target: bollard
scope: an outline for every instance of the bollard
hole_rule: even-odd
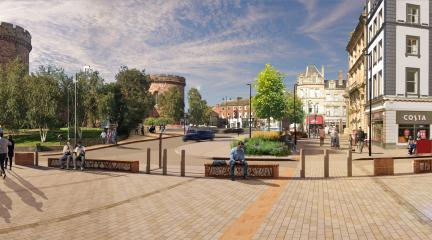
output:
[[[150,150],[151,152],[150,148],[147,148],[147,157],[146,172],[148,174],[150,174],[150,165],[151,159],[150,159],[151,157]]]
[[[159,138],[159,168],[163,167],[162,166],[162,133],[161,131]]]
[[[185,174],[185,150],[182,150],[181,153],[181,176],[183,176],[184,178]]]
[[[300,149],[300,153],[301,167],[301,173],[300,171],[301,178],[305,178],[305,156],[303,150],[304,149]]]
[[[324,152],[324,177],[327,178],[329,177],[329,153],[328,149],[325,149]]]
[[[37,151],[33,154],[35,154],[34,157],[34,162],[35,166],[38,166],[38,159],[39,161],[38,151]]]
[[[348,177],[352,177],[352,153],[351,148],[349,151],[348,149],[347,164],[347,173]]]
[[[163,152],[163,167],[162,165],[163,171],[163,175],[167,175],[167,149],[164,149]]]

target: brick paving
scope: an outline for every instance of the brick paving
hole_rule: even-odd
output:
[[[38,168],[16,167],[5,180],[0,180],[0,238],[8,239],[219,239],[235,224],[243,224],[237,220],[252,212],[249,207],[257,203],[270,189],[277,193],[263,218],[256,218],[253,239],[432,239],[432,174],[403,174],[412,171],[410,160],[396,160],[395,166],[396,176],[370,177],[373,172],[373,161],[353,161],[353,178],[346,178],[346,153],[330,154],[330,178],[324,180],[322,155],[313,152],[306,157],[306,180],[299,179],[300,164],[295,163],[280,169],[284,171],[289,170],[294,173],[293,177],[275,180],[243,180],[234,182],[224,179],[202,178],[199,173],[191,177],[168,176],[96,171],[64,171],[42,167]],[[189,171],[203,171],[197,166],[192,166]]]

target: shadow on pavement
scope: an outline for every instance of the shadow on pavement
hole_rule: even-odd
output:
[[[36,194],[45,199],[47,199],[46,195],[36,187],[28,181],[23,178],[18,174],[14,172],[10,172],[10,174],[14,176],[24,187]]]
[[[5,181],[5,185],[9,188],[13,190],[21,199],[23,202],[41,212],[43,212],[42,208],[43,204],[42,202],[37,202],[30,191],[25,188],[21,186],[15,182],[10,178],[6,178]]]
[[[10,217],[11,219],[10,210],[12,210],[12,200],[7,196],[5,192],[0,189],[0,200],[1,198],[0,205],[0,217],[3,218],[6,223],[10,223]]]

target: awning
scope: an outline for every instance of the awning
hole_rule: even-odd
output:
[[[307,116],[307,123],[310,124],[322,125],[324,123],[324,119],[322,115],[310,115],[312,116]]]

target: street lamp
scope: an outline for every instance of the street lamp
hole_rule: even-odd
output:
[[[315,133],[317,129],[317,125],[316,120],[318,109],[318,103],[315,103],[314,106],[314,115],[315,113],[314,118],[314,131]]]
[[[251,110],[252,102],[251,104],[252,98],[251,100],[252,90],[252,84],[250,83],[246,84],[249,86],[249,138],[251,138],[251,134],[252,130],[251,125],[252,123]]]
[[[294,119],[293,117],[294,121],[294,144],[297,145],[297,135],[296,118],[296,93],[297,83],[295,83],[294,86]]]
[[[367,52],[367,49],[364,49],[364,54],[366,57],[366,75],[365,73],[366,80],[368,84],[369,96],[369,131],[368,136],[369,140],[368,149],[368,155],[371,156],[372,152],[372,147],[371,149],[372,141],[371,143],[372,127],[372,82],[371,84],[372,78],[369,78],[369,75],[368,68],[371,73],[371,67],[369,63],[371,55],[371,54]]]
[[[75,117],[74,121],[75,120],[74,137],[74,142],[76,146],[77,142],[77,87],[78,77],[78,73],[76,73],[75,80],[75,89],[74,93],[75,97]]]
[[[310,99],[308,102],[308,116],[307,120],[308,126],[308,138],[310,138],[310,121],[311,107],[309,107],[313,104],[312,103]]]

